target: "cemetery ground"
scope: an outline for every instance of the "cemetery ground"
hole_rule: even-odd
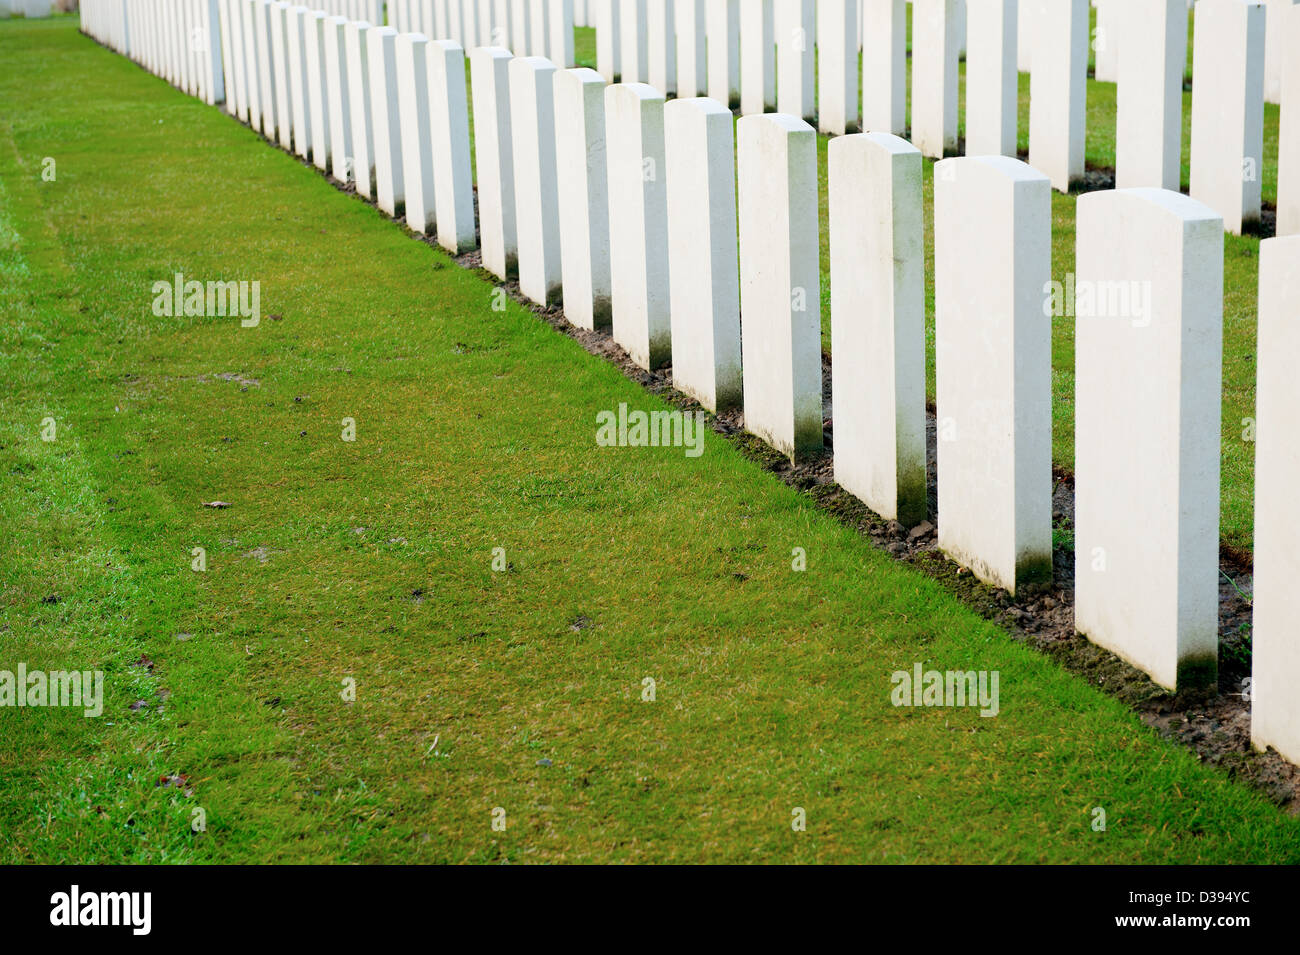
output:
[[[898,562],[710,430],[699,458],[677,449],[598,448],[593,438],[598,411],[672,407],[511,300],[494,311],[494,286],[235,122],[78,35],[73,19],[0,24],[0,661],[107,671],[103,717],[62,709],[7,709],[0,741],[0,862],[531,861],[1300,862],[1300,819],[1145,727],[1126,705],[1012,639],[934,580]],[[179,273],[198,280],[260,281],[261,321],[153,315],[153,283]],[[892,707],[891,672],[925,668],[999,671],[1000,709]],[[1253,297],[1252,239],[1228,240],[1226,383],[1250,406]],[[1058,428],[1069,429],[1069,320],[1055,322]],[[1072,261],[1073,198],[1057,198],[1054,275]],[[1243,493],[1236,540],[1249,541],[1249,448],[1223,482]],[[794,808],[807,811],[807,831],[791,831]],[[193,548],[205,548],[206,572],[192,571]],[[343,441],[343,419],[355,420],[356,441]]]

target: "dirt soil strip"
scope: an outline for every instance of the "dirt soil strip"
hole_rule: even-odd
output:
[[[1073,474],[1053,466],[1054,573],[1052,583],[1016,596],[986,584],[938,550],[935,533],[937,518],[936,418],[933,403],[927,408],[929,519],[910,529],[880,517],[834,482],[830,355],[822,356],[825,451],[794,463],[745,429],[743,412],[710,413],[691,398],[673,389],[671,366],[649,372],[636,365],[606,331],[590,331],[569,324],[560,306],[540,307],[522,294],[516,278],[505,282],[483,268],[479,248],[454,258],[457,265],[474,271],[590,353],[617,365],[625,376],[678,409],[702,411],[714,432],[729,439],[742,453],[815,502],[817,506],[895,557],[938,581],[974,611],[1005,629],[1011,638],[1047,654],[1065,668],[1130,706],[1158,734],[1192,749],[1203,763],[1223,768],[1232,777],[1255,787],[1292,815],[1300,815],[1300,770],[1271,748],[1259,753],[1250,742],[1250,704],[1243,691],[1251,670],[1251,555],[1222,545],[1220,559],[1218,691],[1204,690],[1170,693],[1133,666],[1077,634],[1074,627]],[[343,184],[277,144],[267,141],[338,189],[366,203],[414,238],[442,251],[434,236],[416,233],[357,192],[353,183]],[[1113,188],[1114,170],[1092,169],[1079,191]],[[477,189],[475,193],[476,247],[478,243]]]

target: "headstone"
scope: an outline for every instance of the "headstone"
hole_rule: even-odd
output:
[[[672,95],[676,93],[676,50],[674,14],[675,10],[673,0],[646,0],[647,18],[646,57],[646,82],[662,93]]]
[[[370,71],[371,113],[373,132],[376,202],[380,209],[395,217],[401,213],[405,195],[403,171],[403,136],[400,115],[400,102],[397,74],[396,42],[398,35],[392,27],[372,27],[368,35],[368,62]]]
[[[739,0],[705,0],[707,7],[707,47],[706,52],[708,79],[708,96],[718,102],[731,107],[740,106],[740,31]]]
[[[550,0],[550,25],[549,50],[551,59],[560,67],[569,68],[574,65],[574,45],[573,0]]]
[[[862,50],[862,126],[864,130],[889,132],[900,136],[907,130],[907,4],[902,0],[864,0],[861,34]]]
[[[349,91],[348,95],[350,132],[353,160],[352,169],[358,195],[368,198],[374,197],[374,143],[371,113],[373,99],[370,88],[369,34],[373,27],[366,20],[351,20],[344,28],[344,38]]]
[[[475,246],[474,195],[464,49],[452,39],[431,42],[428,49],[428,90],[433,151],[434,187],[438,243],[455,256]]]
[[[883,517],[913,527],[927,516],[926,381],[922,161],[920,151],[901,138],[882,132],[840,137],[829,144],[828,168],[831,292],[833,410],[835,429],[834,462],[836,481]]]
[[[310,121],[312,161],[322,171],[328,169],[332,145],[330,138],[328,90],[325,79],[325,14],[320,11],[311,11],[305,19],[304,56],[307,78],[308,106]]]
[[[792,459],[820,451],[823,446],[817,151],[816,131],[802,119],[778,113],[743,117],[738,123],[738,189],[744,407],[746,428]]]
[[[664,145],[663,93],[646,84],[620,84],[607,88],[605,99],[610,213],[611,301],[613,338],[637,365],[647,369],[660,367],[671,359],[669,303],[670,299]]]
[[[1128,35],[1143,39],[1126,45],[1120,55],[1120,75],[1117,95],[1116,188],[1153,187],[1179,191],[1181,180],[1183,78],[1187,47],[1187,16],[1185,0],[1126,0],[1125,22]]]
[[[256,132],[262,129],[261,89],[258,66],[260,57],[258,32],[255,24],[256,0],[239,0],[244,60],[246,97],[248,104],[248,122]],[[183,34],[178,44],[173,47],[173,82],[180,78],[181,53],[185,46]],[[178,7],[168,5],[174,16],[179,11]]]
[[[397,83],[401,131],[402,163],[405,203],[405,220],[410,229],[423,234],[434,230],[436,215],[428,70],[429,40],[422,33],[403,33],[396,38]]]
[[[1287,64],[1300,56],[1300,50],[1290,43],[1287,28],[1290,13],[1300,0],[1264,0],[1266,7],[1266,31],[1264,61],[1264,102],[1278,104],[1282,103],[1282,91]]]
[[[354,153],[352,137],[351,108],[349,98],[350,91],[344,29],[348,21],[341,15],[324,20],[325,65],[328,111],[329,137],[332,145],[331,174],[339,182],[346,183],[352,180]]]
[[[775,70],[775,32],[773,0],[740,0],[739,40],[741,55],[741,112],[746,115],[759,114],[770,108],[775,108],[776,95]]]
[[[1029,150],[1030,165],[1046,174],[1055,190],[1066,192],[1085,172],[1086,88],[1089,47],[1089,0],[1056,0],[1045,5],[1037,18],[1036,51],[1031,81]]]
[[[597,6],[597,70],[608,83],[619,82],[621,75],[621,14],[622,0],[592,0]]]
[[[508,67],[512,58],[507,49],[494,47],[478,49],[470,54],[474,117],[480,239],[484,267],[503,280],[517,272],[517,247],[515,217],[514,181],[509,78]]]
[[[1194,39],[1194,76],[1216,78],[1211,82],[1194,82],[1192,97],[1190,195],[1209,206],[1224,219],[1224,228],[1237,235],[1261,220],[1261,180],[1263,165],[1263,55],[1265,31],[1265,9],[1262,3],[1237,0],[1200,0],[1197,5]]]
[[[912,140],[925,157],[940,158],[957,149],[958,123],[958,60],[955,25],[955,0],[914,0],[912,64]]]
[[[1051,275],[1051,205],[1049,180],[1017,159],[996,156],[946,159],[934,168],[935,326],[939,548],[985,582],[1015,593],[1026,584],[1052,580],[1051,372],[1051,323],[1044,317],[1043,296]]]
[[[966,61],[966,156],[1001,155],[1015,158],[1017,154],[1018,88],[1017,55],[1017,0],[968,0],[968,43]]]
[[[1260,245],[1260,273],[1256,410],[1255,495],[1251,705],[1251,740],[1260,749],[1271,746],[1291,762],[1300,764],[1300,695],[1294,691],[1300,676],[1300,641],[1295,640],[1295,622],[1300,616],[1300,592],[1295,585],[1300,576],[1300,553],[1294,545],[1300,533],[1300,511],[1294,490],[1300,469],[1300,433],[1295,426],[1295,410],[1300,404],[1300,377],[1295,372],[1300,344],[1300,235],[1264,240]]]
[[[275,96],[278,140],[281,147],[288,151],[293,146],[293,127],[288,44],[288,17],[289,5],[281,0],[270,3],[268,12],[269,28],[271,40],[271,63]]]
[[[1280,236],[1300,234],[1300,52],[1285,61],[1279,123],[1279,148],[1276,234]],[[1287,49],[1300,51],[1300,6],[1291,8],[1286,25]]]
[[[824,134],[841,135],[857,129],[859,124],[858,103],[859,80],[858,73],[858,45],[860,34],[857,23],[858,0],[818,0],[817,16],[819,105],[818,112],[819,130]]]
[[[705,0],[675,0],[674,21],[676,25],[676,94],[681,97],[696,97],[704,94],[707,88],[706,40],[707,34]]]
[[[1149,39],[1140,29],[1130,25],[1128,10],[1134,4],[1134,0],[1095,0],[1096,16],[1095,36],[1093,41],[1094,55],[1094,73],[1096,81],[1116,83],[1120,81],[1122,48],[1121,34],[1127,32],[1142,39],[1144,45]],[[1186,5],[1184,0],[1178,1],[1186,23]],[[1183,55],[1185,61],[1186,51],[1184,47]],[[1034,0],[1041,4],[1044,0]]]
[[[611,320],[610,231],[607,145],[605,131],[605,82],[598,72],[586,68],[558,72],[554,79],[559,216],[562,262],[564,315],[572,325],[587,329],[608,328]]]
[[[741,406],[743,393],[741,350],[733,116],[726,106],[710,98],[690,98],[671,101],[664,108],[670,290],[670,320],[674,387],[698,400],[705,408],[715,412]]]
[[[1153,187],[1090,193],[1078,198],[1075,318],[1075,610],[1077,631],[1138,667],[1164,688],[1215,687],[1217,674],[1223,265],[1223,228],[1216,212],[1187,196]]]
[[[286,22],[290,88],[294,151],[299,157],[306,159],[310,157],[312,139],[311,114],[308,104],[308,84],[306,50],[308,38],[306,24],[309,11],[300,5],[289,8]],[[238,75],[236,70],[236,85]]]
[[[777,111],[812,121],[816,119],[815,82],[815,70],[816,12],[813,0],[781,0],[774,8],[777,49]]]
[[[555,66],[543,57],[513,59],[508,66],[509,79],[518,271],[521,291],[529,299],[544,306],[558,302],[562,292],[553,84]]]

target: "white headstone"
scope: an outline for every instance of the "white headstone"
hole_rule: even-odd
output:
[[[646,0],[647,19],[646,52],[646,82],[662,93],[671,95],[676,93],[676,50],[674,14],[675,10],[673,0]]]
[[[925,157],[940,158],[956,149],[958,132],[958,58],[955,23],[955,0],[914,0],[912,59],[913,66],[912,89],[912,140]]]
[[[597,6],[596,40],[597,46],[597,69],[608,84],[618,82],[621,76],[621,15],[622,0],[592,0]]]
[[[368,36],[368,61],[370,70],[371,112],[373,131],[376,201],[379,208],[392,216],[399,216],[405,195],[403,165],[402,131],[397,73],[396,41],[398,35],[392,27],[372,27]]]
[[[1056,0],[1045,5],[1037,19],[1036,50],[1031,82],[1029,148],[1029,163],[1048,176],[1054,189],[1065,192],[1084,175],[1085,167],[1086,97],[1087,68],[1089,53],[1089,0]]]
[[[278,140],[281,147],[287,150],[293,147],[293,126],[287,25],[289,5],[281,0],[277,0],[269,5],[269,27],[271,39],[271,63],[274,79]]]
[[[859,128],[858,100],[859,96],[858,57],[859,30],[857,22],[858,0],[818,0],[817,17],[818,50],[819,130],[825,134],[841,135]]]
[[[1300,0],[1264,0],[1266,7],[1266,33],[1264,59],[1264,100],[1268,103],[1280,104],[1282,100],[1282,91],[1286,65],[1300,56],[1300,50],[1290,43],[1287,31],[1287,21],[1292,10]]]
[[[681,97],[696,97],[704,94],[707,88],[706,40],[707,33],[705,0],[675,0],[674,21],[676,25],[676,94]]]
[[[239,0],[245,73],[245,94],[248,105],[248,122],[256,132],[262,129],[261,89],[258,64],[260,58],[258,33],[255,20],[257,0]],[[181,54],[187,45],[188,38],[182,35],[177,36],[173,46],[173,82],[183,83]],[[179,6],[168,4],[171,14],[174,18],[179,12]]]
[[[781,0],[774,8],[777,49],[777,111],[812,121],[816,119],[815,78],[816,9],[813,0]]]
[[[309,158],[312,144],[311,114],[308,104],[308,83],[306,54],[307,38],[306,23],[309,11],[303,6],[290,7],[286,23],[294,152],[304,159]],[[238,84],[238,72],[234,81]]]
[[[648,81],[649,74],[648,49],[648,0],[618,0],[620,7],[619,15],[620,47],[619,64],[623,83],[643,83]]]
[[[985,582],[1015,592],[1024,584],[1050,581],[1052,572],[1051,377],[1051,326],[1043,310],[1044,291],[1051,276],[1051,189],[1047,177],[1016,159],[998,156],[946,159],[934,168],[935,326],[939,547]]]
[[[924,521],[927,511],[925,303],[922,183],[921,152],[901,138],[883,132],[841,137],[829,143],[828,169],[833,371],[834,461],[836,481],[882,516],[911,527]]]
[[[670,297],[664,145],[663,94],[647,84],[618,84],[606,89],[606,122],[610,216],[610,246],[613,337],[635,363],[649,370],[660,366],[671,360],[669,301]]]
[[[675,99],[664,108],[667,197],[673,387],[695,398],[712,412],[741,406],[743,393],[742,379],[733,116],[726,106],[710,98]]]
[[[1124,24],[1128,35],[1142,40],[1122,47],[1117,101],[1116,188],[1152,187],[1180,191],[1181,177],[1183,79],[1187,53],[1187,14],[1185,0],[1125,0]]]
[[[966,62],[966,156],[1002,155],[1014,158],[1017,154],[1018,86],[1017,57],[1017,0],[968,0],[968,40]]]
[[[325,78],[325,14],[320,11],[311,11],[304,20],[304,60],[306,70],[312,161],[321,170],[328,169],[332,144],[330,140],[328,91]]]
[[[1096,11],[1096,24],[1094,42],[1094,74],[1097,81],[1119,83],[1121,72],[1120,59],[1122,55],[1121,35],[1126,32],[1136,36],[1143,42],[1138,47],[1142,47],[1157,35],[1147,36],[1139,30],[1135,33],[1128,16],[1128,9],[1135,0],[1093,0]],[[1186,7],[1185,0],[1178,1],[1186,22]],[[1033,0],[1041,4],[1044,0]]]
[[[568,68],[574,66],[574,29],[573,0],[550,0],[549,19],[550,34],[548,44],[550,57],[559,67]]]
[[[902,136],[907,127],[907,25],[905,0],[864,0],[861,32],[862,52],[862,129],[872,131],[883,131]]]
[[[427,233],[433,230],[436,215],[428,70],[428,39],[422,33],[403,33],[396,38],[397,83],[401,131],[402,163],[405,203],[405,218],[408,226],[416,232]]]
[[[1079,198],[1075,328],[1075,610],[1077,631],[1146,672],[1157,683],[1169,689],[1216,684],[1218,635],[1219,480],[1222,372],[1223,230],[1215,211],[1182,194],[1151,188],[1090,193]]]
[[[708,79],[708,96],[729,107],[740,106],[740,31],[739,0],[705,0],[707,7],[707,47],[706,52]]]
[[[1300,348],[1300,235],[1264,240],[1260,246],[1260,270],[1256,404],[1255,496],[1251,708],[1252,743],[1261,748],[1271,746],[1291,762],[1300,764],[1300,695],[1294,691],[1300,679],[1300,644],[1295,635],[1296,620],[1300,617],[1300,553],[1294,544],[1300,535],[1300,511],[1294,490],[1300,470],[1300,431],[1295,426],[1295,409],[1300,406],[1300,377],[1295,373]]]
[[[484,46],[470,54],[473,99],[480,238],[484,267],[503,280],[517,272],[517,247],[515,219],[514,181],[509,78],[508,69],[511,57],[507,49]]]
[[[792,459],[823,448],[817,150],[816,131],[802,119],[778,113],[743,117],[738,124],[738,188],[744,408],[746,428]]]
[[[565,316],[573,325],[587,329],[608,328],[611,320],[610,231],[607,146],[605,132],[605,82],[598,72],[585,68],[557,72],[554,81],[559,214],[562,260],[563,299]]]
[[[373,99],[370,88],[369,43],[370,23],[363,20],[352,20],[343,28],[349,89],[348,100],[350,111],[350,139],[353,157],[352,170],[358,194],[369,199],[374,196],[374,142],[371,112]]]
[[[537,304],[548,305],[559,300],[562,289],[562,274],[559,225],[553,85],[555,66],[543,57],[513,59],[508,66],[509,80],[517,239],[517,258],[520,287],[523,294]]]
[[[773,0],[740,0],[739,40],[741,55],[741,112],[746,115],[763,113],[767,108],[775,108],[776,93],[775,54],[775,32]]]
[[[347,65],[344,28],[348,21],[343,16],[328,17],[324,22],[325,66],[328,112],[329,137],[332,145],[330,174],[339,182],[346,183],[351,180],[354,157],[352,137],[351,108],[349,98],[350,89]]]
[[[1300,51],[1286,60],[1284,71],[1279,124],[1279,145],[1276,234],[1280,236],[1300,234]],[[1286,25],[1287,48],[1296,52],[1300,50],[1300,6],[1291,7]]]
[[[1263,160],[1263,59],[1265,15],[1264,4],[1239,0],[1200,0],[1197,5],[1194,38],[1194,76],[1215,78],[1210,82],[1194,82],[1192,97],[1190,195],[1209,206],[1223,218],[1226,230],[1238,235],[1260,221]]]
[[[430,42],[427,62],[437,234],[438,243],[455,256],[475,246],[474,194],[464,49],[452,39]]]

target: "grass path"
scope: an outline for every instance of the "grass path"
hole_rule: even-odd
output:
[[[109,678],[103,719],[64,710],[0,709],[0,862],[474,861],[1300,862],[1300,823],[1142,727],[1120,704],[1063,672],[809,504],[710,433],[699,459],[675,450],[598,449],[593,436],[600,409],[668,407],[515,304],[493,312],[491,287],[230,119],[91,43],[62,20],[0,22],[0,666],[104,668]],[[1001,714],[985,720],[969,709],[896,709],[889,704],[892,670],[925,667],[1000,671]],[[251,330],[228,318],[155,318],[151,284],[179,271],[193,279],[260,280],[263,323]],[[207,573],[190,571],[192,547],[207,548]],[[807,832],[791,832],[792,808],[807,809]],[[357,441],[340,441],[341,419],[356,419]],[[792,548],[807,550],[808,570],[791,571]],[[39,439],[44,417],[57,420],[57,441]],[[1107,811],[1107,832],[1090,830],[1096,806]],[[495,547],[504,548],[509,572],[491,570]],[[642,701],[643,678],[658,681],[655,702]],[[507,830],[492,831],[492,809],[506,809]],[[57,180],[41,180],[43,158],[57,161]],[[356,680],[356,702],[339,698],[346,678]],[[207,833],[189,829],[201,806]]]

